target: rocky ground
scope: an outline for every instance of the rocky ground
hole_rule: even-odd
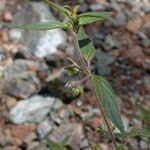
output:
[[[66,76],[63,71],[63,67],[65,63],[65,59],[73,54],[74,49],[70,35],[62,30],[42,31],[36,31],[10,30],[0,24],[0,149],[5,150],[48,150],[45,139],[47,136],[51,139],[58,142],[67,136],[69,136],[68,144],[72,150],[91,150],[94,145],[100,142],[102,150],[110,150],[112,145],[108,139],[104,139],[96,132],[96,128],[102,123],[102,119],[89,87],[85,84],[85,91],[82,96],[76,97],[66,91],[64,85],[71,78]],[[125,128],[132,126],[143,128],[146,126],[146,121],[139,113],[139,111],[135,105],[139,101],[145,108],[150,110],[150,0],[80,0],[80,12],[106,10],[115,12],[113,18],[118,22],[116,23],[109,21],[101,22],[97,22],[91,25],[86,26],[86,30],[92,38],[97,50],[96,56],[92,63],[93,71],[106,77],[110,82],[116,94],[117,100],[120,107]],[[58,14],[52,10],[44,3],[39,0],[35,1],[8,0],[0,0],[0,22],[19,24],[48,21],[55,19],[63,20],[63,16]],[[130,139],[126,142],[129,150],[150,150],[150,145],[147,139],[143,138]],[[66,3],[61,1],[61,5]]]

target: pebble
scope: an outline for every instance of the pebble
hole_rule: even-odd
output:
[[[20,124],[30,122],[40,122],[45,118],[53,104],[56,98],[48,96],[42,96],[36,95],[28,99],[27,99],[20,101],[10,110],[9,114],[9,118],[13,123]]]
[[[48,137],[52,140],[58,143],[60,143],[64,138],[69,137],[67,144],[69,146],[73,149],[77,149],[78,147],[79,142],[82,135],[83,129],[81,124],[77,124],[77,123],[72,124],[70,123],[71,124],[62,125],[52,133],[52,134]]]
[[[45,120],[39,124],[37,130],[38,135],[41,140],[43,138],[51,132],[53,128],[53,123],[49,120]]]

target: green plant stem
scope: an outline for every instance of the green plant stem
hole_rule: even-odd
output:
[[[90,85],[92,85],[92,92],[96,99],[97,103],[99,107],[100,113],[101,111],[102,116],[107,128],[108,132],[113,144],[114,144],[114,147],[117,148],[117,143],[114,137],[112,132],[108,121],[105,113],[103,108],[99,102],[99,100],[97,96],[95,88],[92,82],[92,80],[90,77]],[[73,40],[75,48],[77,55],[78,58],[82,68],[84,72],[87,76],[92,76],[91,70],[86,66],[86,63],[81,54],[79,46],[77,37],[75,32],[73,31],[71,31],[72,37],[73,35]]]
[[[75,51],[80,64],[81,66],[82,71],[83,70],[86,75],[87,73],[85,72],[86,64],[86,63],[82,56],[80,51],[79,48],[78,41],[76,35],[77,34],[73,31],[70,31],[71,34],[73,38],[73,42],[75,47]]]

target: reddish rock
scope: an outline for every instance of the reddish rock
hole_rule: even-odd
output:
[[[142,48],[139,46],[132,46],[127,52],[126,54],[129,59],[136,65],[138,66],[142,66],[144,59],[143,61],[144,57],[144,54]]]
[[[81,108],[76,107],[72,108],[74,109],[74,113],[77,115],[80,115],[82,112]]]
[[[146,28],[150,27],[150,14],[148,14],[144,16],[143,19],[143,26]]]
[[[29,125],[11,125],[10,128],[11,132],[10,130],[12,137],[14,137],[16,139],[22,140],[28,135],[35,130],[36,126],[33,124]]]
[[[38,69],[36,64],[30,63],[32,64],[28,64],[27,67],[27,69],[30,71],[36,72]]]
[[[99,124],[100,126],[101,118],[99,117],[95,117],[91,119],[86,122],[87,125],[94,129],[98,128]]]
[[[4,16],[4,21],[8,21],[7,22],[12,20],[12,15],[10,11],[7,11],[5,12],[3,18]]]
[[[127,27],[127,31],[128,29],[130,32],[134,32],[134,33],[139,31],[141,27],[142,23],[142,19],[140,17],[136,17],[133,19],[128,21],[127,25],[126,29]]]

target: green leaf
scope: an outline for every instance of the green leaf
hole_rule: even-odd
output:
[[[95,22],[96,21],[107,19],[110,19],[111,17],[111,13],[110,12],[102,11],[100,12],[89,12],[83,13],[79,15],[79,24],[82,25],[83,25]]]
[[[62,12],[68,16],[69,14],[70,16],[70,14],[69,10],[64,7],[61,6],[54,3],[49,0],[46,0],[47,3],[49,3],[49,5],[55,9],[56,9],[61,12]]]
[[[103,108],[107,116],[120,131],[124,136],[126,134],[124,129],[120,114],[119,109],[117,105],[117,102],[116,102],[114,93],[110,85],[107,80],[104,79],[104,78],[100,76],[94,75],[92,79],[94,85],[96,90],[97,95],[99,99],[99,101]]]
[[[131,137],[135,137],[138,136],[149,137],[150,139],[150,131],[144,130],[146,129],[135,128],[131,128],[131,129],[128,134],[130,138]]]
[[[80,27],[79,31],[78,32],[77,37],[80,49],[80,51],[82,55],[86,60],[90,61],[94,56],[96,52],[96,51],[93,44],[88,36],[85,32],[83,27]]]
[[[24,25],[5,25],[10,28],[15,28],[29,30],[47,30],[60,28],[64,28],[65,29],[66,28],[65,23],[57,21],[53,21],[53,22],[37,23],[30,24]]]
[[[70,137],[71,136],[66,136],[61,142],[62,147],[63,146],[66,146],[67,143]]]
[[[51,150],[60,150],[60,148],[59,144],[58,144],[47,138],[46,141],[47,139],[47,143],[50,149]]]
[[[69,75],[71,75],[75,74],[79,72],[79,69],[75,67],[64,67],[65,72]]]
[[[125,150],[125,145],[124,144],[120,144],[115,150]]]

